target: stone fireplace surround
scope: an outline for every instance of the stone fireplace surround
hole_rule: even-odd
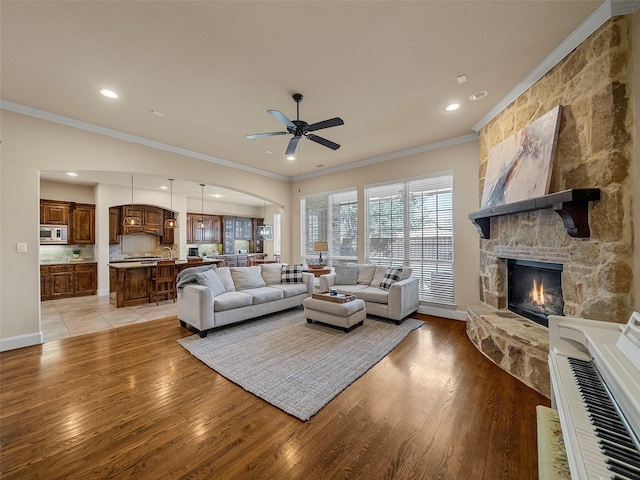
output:
[[[468,306],[467,336],[485,356],[523,382],[549,398],[550,394],[548,365],[548,329],[507,310],[507,258],[563,264],[562,287],[564,302],[564,315],[623,323],[629,318],[633,303],[633,198],[634,159],[632,131],[634,126],[633,111],[629,106],[632,77],[631,16],[621,16],[610,19],[519,98],[479,131],[480,192],[483,186],[489,150],[558,104],[564,105],[549,192],[580,188],[599,188],[602,196],[589,204],[590,237],[586,238],[571,238],[559,216],[550,209],[519,213],[490,219],[490,239],[480,239],[480,271],[479,294],[482,303]]]

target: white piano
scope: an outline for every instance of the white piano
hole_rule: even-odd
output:
[[[552,392],[552,407],[558,410],[572,480],[603,479],[640,479],[640,313],[634,312],[626,325],[560,316],[549,316],[549,362]]]

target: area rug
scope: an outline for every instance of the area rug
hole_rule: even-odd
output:
[[[399,325],[389,321],[374,319],[366,319],[363,325],[348,333],[320,324],[306,322],[301,308],[211,332],[204,339],[196,335],[177,340],[181,345],[197,358],[226,378],[287,413],[303,421],[308,420],[337,395],[382,359],[402,341],[410,332],[420,327],[423,322],[415,319],[406,319]]]

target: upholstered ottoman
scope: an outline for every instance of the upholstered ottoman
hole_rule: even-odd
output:
[[[344,332],[348,332],[357,326],[362,325],[366,317],[366,313],[364,301],[360,299],[356,299],[345,303],[339,303],[308,297],[303,301],[304,311],[307,322],[311,323],[315,321],[343,328]]]

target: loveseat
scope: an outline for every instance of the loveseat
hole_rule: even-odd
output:
[[[352,264],[341,266],[336,266],[333,273],[326,274],[319,276],[319,284],[320,290],[336,289],[340,293],[354,294],[356,298],[364,300],[367,314],[388,318],[399,324],[405,318],[418,310],[419,302],[419,279],[411,277],[412,269],[407,267],[392,267],[363,264]]]
[[[205,337],[208,330],[302,305],[304,299],[312,295],[314,287],[314,275],[302,271],[302,265],[265,264],[260,266],[240,267],[197,267],[186,269],[179,274],[176,280],[178,318],[181,326],[186,327],[187,324],[196,329],[201,337]]]

